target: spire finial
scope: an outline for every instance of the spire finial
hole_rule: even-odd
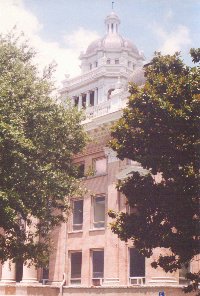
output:
[[[114,10],[114,1],[112,1],[112,10]]]

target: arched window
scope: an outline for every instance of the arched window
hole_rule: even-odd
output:
[[[112,98],[110,97],[113,90],[114,92],[114,88],[111,89],[109,89],[107,95],[108,100]]]
[[[111,26],[112,34],[113,32],[113,24],[112,22]]]

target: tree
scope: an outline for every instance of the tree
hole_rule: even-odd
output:
[[[31,259],[37,264],[43,264],[48,257],[49,247],[48,233],[53,227],[66,219],[69,205],[67,197],[77,192],[79,186],[76,179],[77,173],[72,163],[73,155],[78,152],[84,147],[86,139],[81,123],[82,115],[74,108],[65,108],[51,97],[53,86],[51,80],[52,66],[48,67],[44,72],[43,76],[39,78],[37,67],[32,63],[35,53],[26,42],[22,41],[22,37],[14,37],[13,33],[6,37],[0,36],[0,160],[1,164],[0,177],[1,183],[0,196],[0,260],[4,262],[8,259],[18,260],[20,257],[24,260]],[[40,241],[35,239],[40,236]]]
[[[187,266],[189,261],[195,260],[195,256],[199,253],[199,206],[198,202],[199,186],[199,166],[200,104],[200,67],[190,67],[185,65],[181,59],[179,52],[172,56],[156,53],[154,58],[144,69],[146,81],[142,88],[138,88],[135,84],[130,85],[130,95],[127,108],[124,110],[122,118],[117,122],[112,131],[111,147],[116,151],[120,159],[127,158],[139,162],[149,173],[141,176],[138,172],[133,172],[130,177],[118,183],[118,189],[126,196],[128,204],[136,210],[131,214],[110,212],[109,215],[115,219],[111,226],[113,231],[123,240],[132,239],[136,248],[147,257],[150,257],[154,248],[159,247],[167,248],[171,251],[171,255],[160,255],[159,259],[151,263],[153,267],[161,266],[166,272],[172,272],[182,267]],[[199,274],[188,273],[187,277],[192,280],[192,284],[185,290],[190,291],[198,286]],[[191,54],[195,63],[199,61],[199,50],[192,49]],[[158,182],[155,176],[160,176],[161,180]]]

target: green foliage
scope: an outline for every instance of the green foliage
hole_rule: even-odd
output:
[[[127,203],[136,210],[132,214],[122,213],[109,213],[115,219],[112,225],[112,229],[122,240],[133,239],[135,245],[145,256],[150,257],[154,248],[159,247],[170,248],[172,256],[161,255],[157,262],[151,264],[155,267],[160,266],[166,271],[171,272],[192,261],[199,252],[199,205],[198,201],[199,189],[199,163],[200,107],[200,67],[188,67],[182,61],[179,53],[164,56],[157,52],[152,61],[145,68],[146,83],[140,89],[135,84],[130,85],[130,96],[127,107],[124,112],[122,117],[113,128],[111,146],[117,153],[120,159],[128,158],[138,162],[150,173],[142,177],[136,171],[130,178],[119,182],[118,188],[127,198]],[[198,274],[187,274],[193,283],[188,287],[188,291],[198,286]],[[198,62],[199,49],[191,51],[194,62]],[[160,182],[156,181],[155,175],[160,175]]]
[[[65,109],[50,97],[53,88],[51,77],[52,70],[51,66],[45,71],[43,77],[39,77],[37,68],[33,63],[34,51],[25,43],[21,42],[21,37],[17,38],[12,35],[4,37],[0,36],[0,160],[1,164],[0,177],[1,183],[0,196],[0,259],[3,261],[9,258],[16,260],[20,258],[34,260],[36,264],[40,264],[46,260],[49,249],[48,232],[66,218],[69,207],[67,196],[74,194],[78,189],[79,185],[76,179],[76,171],[72,163],[73,155],[81,150],[85,144],[85,134],[80,123],[82,115],[75,109]],[[33,218],[38,220],[36,233],[26,230],[25,224],[30,225]],[[40,236],[40,242],[36,242],[35,235]]]

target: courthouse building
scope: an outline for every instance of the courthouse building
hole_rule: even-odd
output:
[[[108,146],[108,142],[110,138],[110,128],[113,124],[122,114],[122,110],[126,105],[128,95],[128,82],[132,81],[141,86],[144,82],[143,69],[144,57],[133,43],[120,35],[120,18],[112,11],[105,19],[105,36],[91,43],[85,53],[80,54],[81,66],[81,73],[78,77],[66,79],[60,92],[64,104],[66,98],[70,98],[72,104],[77,106],[79,110],[83,109],[86,115],[83,124],[91,139],[85,150],[74,158],[74,162],[79,168],[82,186],[87,188],[86,194],[81,198],[73,197],[71,201],[72,211],[67,224],[63,224],[54,230],[52,236],[54,243],[50,260],[48,274],[32,267],[23,267],[22,283],[32,283],[41,282],[52,285],[58,285],[62,284],[66,287],[141,287],[172,286],[177,288],[184,283],[184,270],[166,274],[162,269],[152,269],[151,262],[166,250],[156,249],[152,257],[148,259],[140,255],[131,242],[124,242],[111,232],[110,225],[112,219],[107,216],[108,210],[123,211],[129,211],[125,198],[117,191],[116,186],[117,181],[126,177],[132,171],[138,171],[142,174],[146,173],[139,164],[127,159],[120,161]],[[15,274],[5,264],[2,268],[2,283],[16,280]],[[197,266],[190,264],[190,268],[193,272]],[[179,295],[175,293],[169,295]]]

